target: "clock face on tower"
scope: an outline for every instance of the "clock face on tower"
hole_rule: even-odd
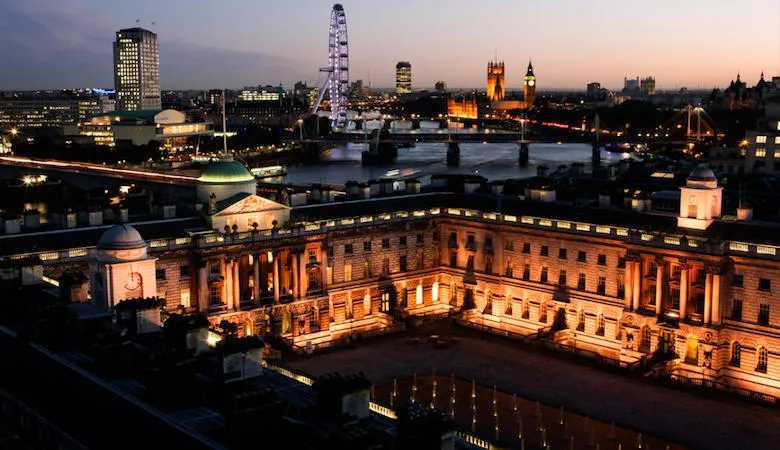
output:
[[[142,277],[140,273],[136,272],[130,272],[124,283],[124,286],[127,291],[136,291],[140,289],[142,285]]]
[[[529,80],[528,83],[529,86],[533,86],[535,85],[535,81],[533,80]]]

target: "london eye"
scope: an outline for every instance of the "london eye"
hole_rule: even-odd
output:
[[[348,95],[349,83],[348,45],[346,20],[342,4],[335,4],[331,13],[329,31],[329,51],[328,66],[319,70],[325,72],[327,76],[311,113],[316,113],[327,89],[330,97],[330,107],[332,126],[336,129],[342,130],[346,128],[347,118]]]

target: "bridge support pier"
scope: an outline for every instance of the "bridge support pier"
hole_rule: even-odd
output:
[[[447,166],[458,166],[460,159],[460,150],[459,143],[455,142],[449,142],[447,152]]]
[[[412,119],[412,129],[415,130],[419,130],[420,128],[420,119]]]
[[[445,129],[449,128],[449,120],[447,119],[439,119],[439,129]]]
[[[599,167],[601,163],[600,156],[601,155],[600,150],[600,146],[598,140],[594,140],[592,144],[592,165],[594,168]]]
[[[354,121],[355,125],[355,130],[359,131],[362,130],[363,130],[363,120],[356,120]]]
[[[528,165],[529,155],[529,145],[527,142],[519,143],[518,158],[518,162],[521,167],[524,167]]]

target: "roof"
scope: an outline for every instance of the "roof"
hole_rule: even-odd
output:
[[[160,109],[148,109],[146,110],[122,110],[110,111],[89,116],[88,118],[105,117],[117,117],[121,120],[134,119],[140,119],[148,121],[152,123],[154,122],[154,117],[164,110]]]
[[[124,224],[113,226],[104,232],[97,244],[98,248],[106,250],[122,250],[144,248],[146,247],[146,243],[138,231],[130,225]]]
[[[251,182],[255,182],[255,178],[245,166],[239,162],[234,160],[211,162],[198,179],[198,183],[209,184],[235,184]]]
[[[713,171],[709,167],[704,164],[700,164],[692,171],[688,177],[688,181],[718,181]]]

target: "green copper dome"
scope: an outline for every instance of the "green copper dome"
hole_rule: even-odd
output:
[[[234,184],[252,182],[256,180],[246,167],[238,161],[229,160],[210,163],[198,180],[199,183],[214,184]]]

